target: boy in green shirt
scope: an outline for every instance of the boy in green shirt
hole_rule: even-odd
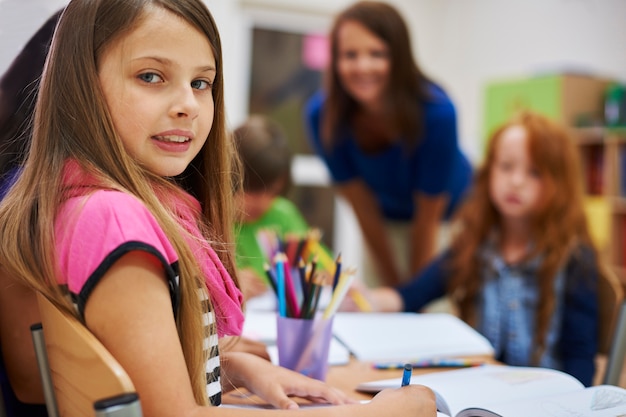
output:
[[[241,199],[239,221],[235,228],[236,256],[239,280],[246,299],[260,295],[268,289],[269,282],[264,267],[268,260],[257,238],[260,231],[271,230],[281,237],[292,234],[303,238],[309,230],[309,226],[299,210],[292,202],[283,196],[291,184],[290,177],[292,156],[286,137],[280,127],[265,117],[258,115],[253,115],[234,131],[234,137],[243,166],[243,192]]]

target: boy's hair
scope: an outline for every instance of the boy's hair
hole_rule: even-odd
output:
[[[490,198],[490,184],[495,155],[504,131],[513,126],[521,126],[527,134],[528,151],[534,167],[539,173],[543,186],[540,206],[531,221],[530,229],[533,248],[528,257],[541,256],[542,260],[538,273],[540,296],[536,318],[535,341],[539,351],[544,347],[546,334],[554,307],[554,280],[559,269],[570,256],[575,256],[575,250],[581,243],[596,251],[590,236],[584,210],[584,191],[578,151],[568,130],[560,124],[542,115],[531,112],[524,112],[503,125],[492,134],[489,140],[484,163],[476,172],[473,187],[469,196],[457,214],[455,221],[458,227],[451,249],[452,258],[450,264],[452,280],[450,290],[459,303],[462,317],[472,323],[475,319],[475,301],[482,284],[480,277],[481,270],[477,253],[478,248],[487,241],[491,232],[500,229],[500,215]]]
[[[352,21],[361,24],[384,42],[388,47],[391,66],[389,77],[389,95],[390,113],[394,118],[395,127],[399,129],[402,139],[409,148],[416,147],[423,128],[423,114],[421,102],[428,98],[426,86],[428,79],[420,69],[413,56],[410,35],[406,24],[400,13],[392,6],[384,2],[374,1],[358,1],[336,16],[330,32],[331,60],[325,81],[327,96],[322,119],[322,136],[325,146],[331,147],[342,124],[351,119],[359,105],[342,86],[337,67],[339,56],[338,36],[340,28],[345,22]]]
[[[286,135],[279,125],[268,118],[260,115],[252,115],[241,125],[234,130],[234,137],[243,168],[243,191],[252,193],[263,192],[271,190],[283,195],[290,186],[292,154],[290,150]],[[279,189],[275,190],[271,189],[276,185],[280,185]]]
[[[196,400],[201,404],[206,404],[203,343],[202,307],[197,292],[199,288],[205,288],[203,274],[184,237],[185,232],[176,221],[171,201],[163,197],[176,193],[185,198],[178,184],[201,202],[203,223],[199,227],[214,247],[225,267],[235,280],[232,247],[232,167],[236,158],[230,137],[226,134],[223,93],[223,65],[220,39],[216,25],[210,13],[201,0],[72,0],[64,10],[56,31],[43,75],[36,107],[32,146],[22,173],[0,207],[0,262],[12,276],[19,277],[34,289],[42,292],[71,313],[76,314],[58,289],[55,278],[58,272],[54,248],[54,221],[56,212],[65,197],[61,176],[67,159],[74,159],[89,174],[98,180],[102,187],[128,192],[141,200],[157,219],[178,254],[181,279],[181,305],[178,314],[178,328]],[[162,8],[180,17],[205,35],[213,50],[216,63],[216,74],[212,90],[215,110],[212,128],[204,146],[183,174],[173,179],[162,178],[146,170],[126,152],[112,121],[98,78],[98,63],[103,54],[146,19],[154,8]]]

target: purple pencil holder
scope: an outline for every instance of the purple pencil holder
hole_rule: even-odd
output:
[[[333,318],[323,319],[320,314],[313,319],[290,318],[278,316],[277,321],[277,341],[279,365],[295,371],[312,378],[324,381],[328,370],[328,357],[332,333]]]

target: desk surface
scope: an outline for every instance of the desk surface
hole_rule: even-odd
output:
[[[331,366],[327,375],[327,382],[328,384],[341,390],[351,397],[357,400],[364,400],[372,398],[372,394],[362,393],[355,390],[356,386],[360,383],[384,379],[401,378],[402,374],[402,369],[387,369],[383,370],[373,368],[372,364],[367,362],[361,362],[351,357],[349,364],[343,365]],[[244,395],[240,392],[234,392],[224,395],[223,400],[226,403],[238,404],[255,402],[252,397]],[[416,375],[432,372],[442,372],[446,369],[428,368],[430,369],[414,369],[412,374]],[[487,357],[474,357],[471,359],[483,360],[487,363],[498,363],[493,358]],[[451,369],[459,369],[457,368],[448,368]]]
[[[385,379],[402,378],[403,369],[375,369],[370,362],[362,362],[352,358],[348,365],[330,367],[327,377],[327,383],[330,385],[340,389],[347,394],[352,397],[359,400],[366,399],[370,399],[373,395],[356,391],[356,386],[361,383]],[[413,369],[413,375],[424,374],[434,372],[442,372],[458,368],[417,368]],[[498,363],[493,357],[473,357],[470,359],[483,361],[486,363]]]
[[[371,363],[361,362],[353,358],[348,365],[331,366],[327,375],[327,383],[332,386],[338,388],[350,396],[358,400],[365,399],[371,399],[372,394],[362,393],[354,390],[359,383],[384,379],[399,378],[402,376],[402,369],[392,369],[382,370],[373,368]],[[415,369],[415,373],[422,372],[427,372],[427,370],[421,370]]]

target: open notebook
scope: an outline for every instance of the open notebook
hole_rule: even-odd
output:
[[[613,417],[626,415],[626,390],[619,387],[602,385],[586,388],[575,378],[563,372],[552,369],[489,365],[413,376],[410,383],[424,385],[434,390],[437,398],[438,416],[463,417]],[[400,378],[361,383],[356,390],[374,393],[386,388],[397,388],[401,383]]]
[[[337,313],[333,326],[333,333],[357,359],[364,361],[410,361],[425,359],[446,357],[479,355],[494,356],[493,348],[486,338],[454,315],[442,313]]]

